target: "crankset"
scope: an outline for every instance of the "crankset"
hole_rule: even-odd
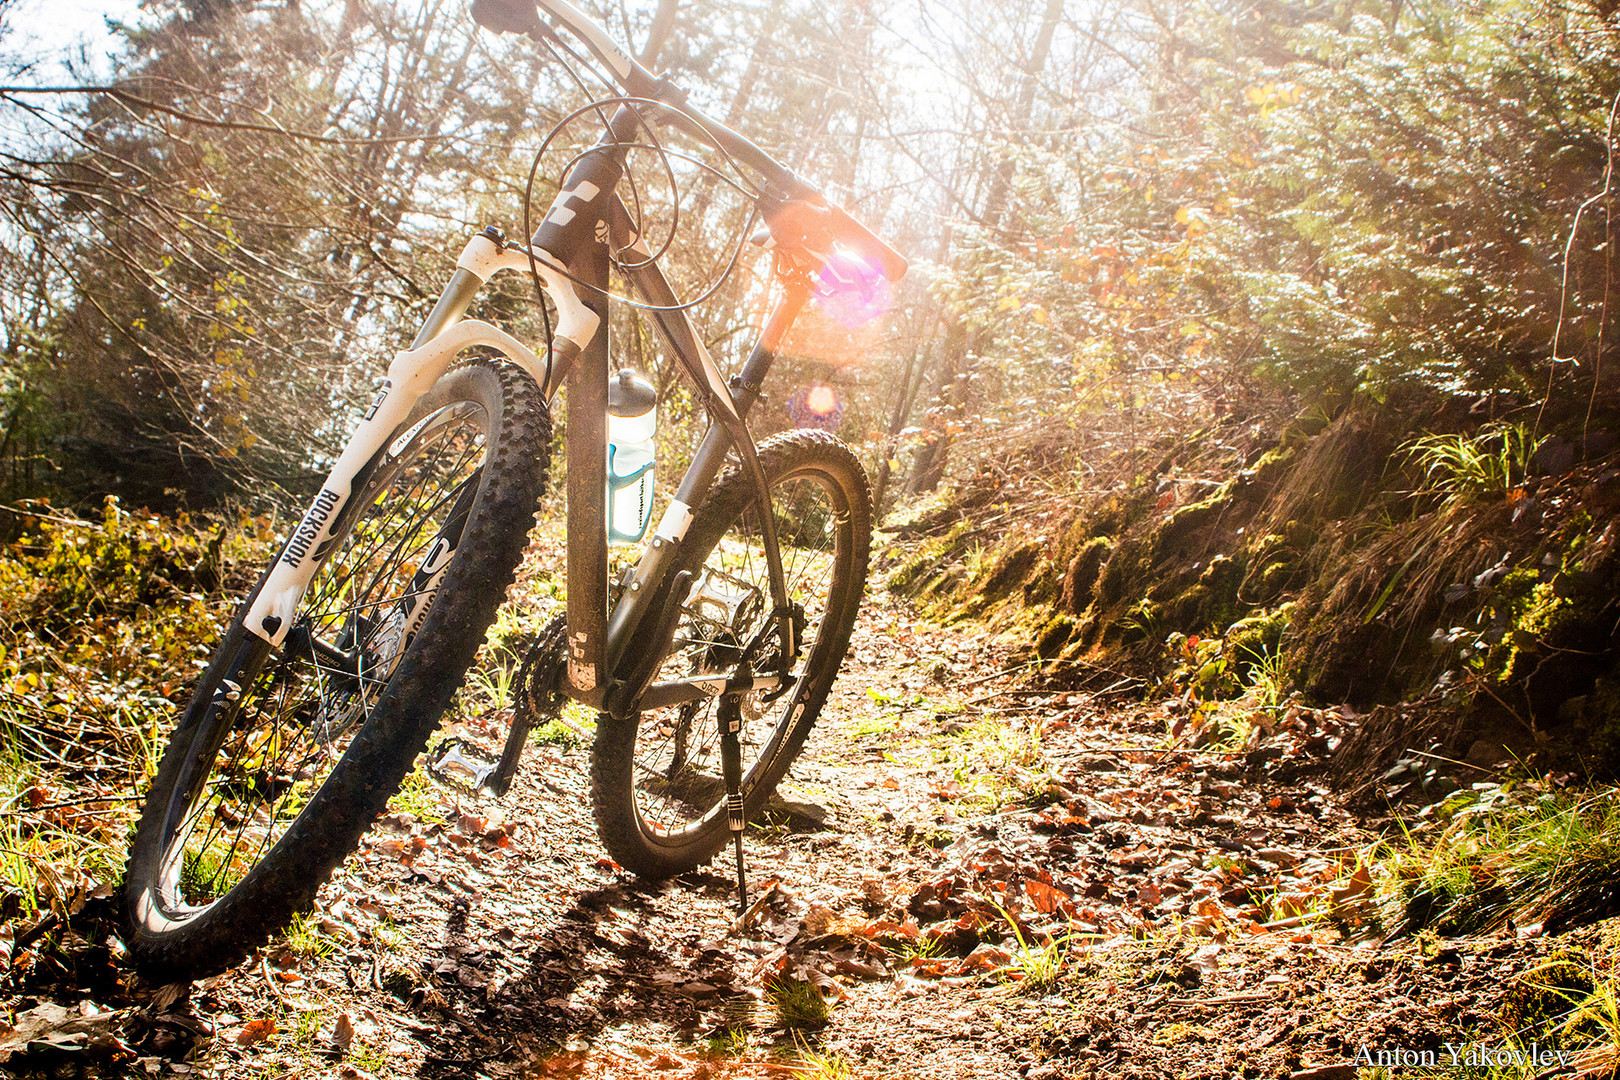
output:
[[[476,791],[486,791],[498,797],[507,793],[514,778],[527,737],[537,721],[557,716],[566,698],[560,689],[566,668],[566,618],[560,614],[546,626],[523,660],[511,690],[512,720],[500,760],[489,763],[471,752],[474,748],[463,739],[453,738],[441,744],[427,764],[430,774],[442,782],[464,784]]]

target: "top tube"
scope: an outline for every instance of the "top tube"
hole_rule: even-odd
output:
[[[747,138],[696,110],[686,102],[684,93],[666,81],[658,78],[620,48],[606,30],[565,0],[532,0],[538,7],[582,42],[610,71],[631,96],[661,102],[686,115],[675,118],[693,134],[717,146],[765,176],[770,183],[791,197],[800,195],[794,188],[802,184],[792,172]]]

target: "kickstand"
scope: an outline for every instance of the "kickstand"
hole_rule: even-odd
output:
[[[718,705],[717,716],[721,737],[721,760],[727,800],[728,822],[734,838],[738,891],[739,912],[746,912],[748,907],[743,846],[743,836],[745,827],[744,802],[741,790],[741,755],[740,734],[742,722],[740,692],[728,692],[723,694]],[[750,675],[742,675],[747,679],[752,680]]]

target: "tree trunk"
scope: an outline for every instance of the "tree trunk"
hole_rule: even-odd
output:
[[[973,358],[988,347],[992,338],[985,328],[970,334],[959,320],[953,320],[947,331],[943,361],[935,381],[929,440],[918,452],[906,490],[913,495],[934,491],[944,476],[952,440],[949,422],[963,413],[968,405],[967,391]],[[1020,142],[1029,126],[1038,82],[1049,57],[1057,25],[1062,16],[1065,0],[1049,0],[1009,118],[1010,142]],[[996,168],[980,219],[992,229],[1000,229],[1008,206],[1016,164],[1009,153]]]
[[[669,37],[674,24],[677,12],[678,0],[660,0],[650,29],[648,38],[637,60],[645,67],[654,69],[658,55]]]

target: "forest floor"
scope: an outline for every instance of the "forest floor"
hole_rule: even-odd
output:
[[[589,816],[584,739],[532,744],[511,795],[497,802],[458,795],[421,776],[321,894],[319,910],[249,964],[192,986],[147,987],[114,958],[106,898],[94,899],[60,932],[27,944],[36,954],[3,1003],[14,1030],[0,1029],[0,1068],[36,1076],[407,1077],[1030,1077],[1351,1077],[1358,1053],[1494,1049],[1513,976],[1604,931],[1599,927],[1554,939],[1523,931],[1458,941],[1364,939],[1356,912],[1372,900],[1358,861],[1378,826],[1349,814],[1322,775],[1326,752],[1352,718],[1337,710],[1292,709],[1276,734],[1235,753],[1172,748],[1165,713],[1123,697],[1031,690],[1013,651],[981,627],[926,624],[876,585],[836,691],[785,793],[801,805],[789,824],[748,834],[752,914],[739,921],[729,862],[655,886],[635,881],[603,856]]]

